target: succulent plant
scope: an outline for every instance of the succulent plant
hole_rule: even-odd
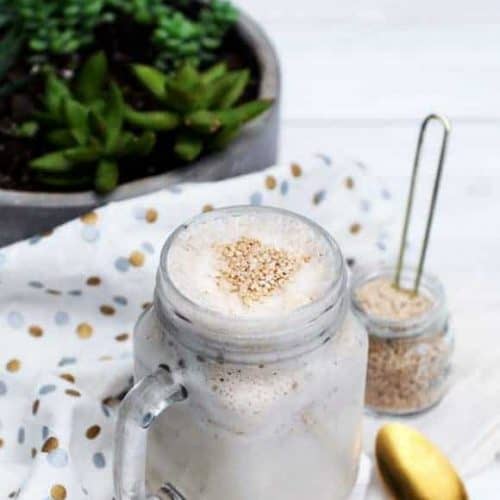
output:
[[[72,53],[92,43],[94,39],[94,29],[103,22],[111,20],[111,14],[105,12],[108,0],[4,0],[15,14],[16,20],[21,27],[26,37],[28,46],[31,52],[42,55],[51,54],[63,54]]]
[[[40,124],[39,131],[45,133],[46,141],[57,149],[31,161],[30,166],[37,174],[38,180],[44,184],[57,187],[85,187],[93,184],[96,191],[106,193],[115,188],[119,179],[119,158],[131,156],[144,156],[150,153],[155,143],[155,134],[149,130],[137,135],[125,129],[124,117],[126,108],[121,90],[114,82],[108,83],[107,61],[103,53],[97,53],[87,60],[76,79],[74,90],[52,72],[48,73],[43,101],[44,109],[35,113],[34,119]]]
[[[125,106],[125,120],[131,125],[140,129],[152,131],[174,131],[175,135],[174,151],[178,157],[186,161],[193,161],[206,149],[211,150],[223,148],[238,135],[243,125],[265,111],[272,105],[272,101],[263,99],[237,104],[248,85],[250,76],[249,70],[237,70],[229,71],[225,63],[219,63],[205,71],[201,72],[187,62],[172,75],[165,74],[152,67],[141,65],[135,65],[131,68],[136,77],[147,90],[155,97],[162,109],[157,111],[139,111]]]
[[[124,12],[133,17],[136,22],[153,26],[152,41],[158,51],[156,66],[164,70],[173,70],[187,61],[196,66],[212,62],[215,58],[216,50],[220,47],[223,38],[230,27],[234,25],[238,17],[237,11],[228,1],[216,0],[211,0],[203,4],[196,19],[192,18],[183,13],[182,7],[189,3],[185,1],[181,2],[173,0],[107,0],[116,10]]]

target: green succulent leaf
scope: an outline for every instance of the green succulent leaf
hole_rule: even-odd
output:
[[[101,96],[103,87],[107,77],[108,68],[107,59],[104,52],[100,51],[91,56],[84,64],[77,77],[76,84],[76,92],[77,96],[87,103],[91,102],[97,99]]]
[[[225,62],[221,62],[212,66],[201,74],[201,80],[203,84],[207,85],[224,76],[227,72],[227,65]]]
[[[166,111],[137,111],[126,105],[125,110],[125,118],[128,123],[142,129],[156,131],[169,131],[177,128],[180,122],[179,116],[177,114]]]
[[[58,151],[49,153],[34,159],[28,164],[32,169],[37,171],[49,173],[63,173],[71,171],[74,163],[66,157],[64,151]]]
[[[201,134],[212,134],[219,130],[222,125],[222,123],[218,113],[205,110],[201,110],[193,112],[187,115],[184,120],[184,124],[192,130]]]
[[[72,97],[68,86],[52,72],[50,72],[47,77],[44,99],[44,103],[51,118],[56,121],[61,121],[64,119],[63,112],[63,101]]]
[[[202,151],[203,147],[203,140],[198,136],[194,134],[187,132],[182,132],[178,134],[175,142],[174,149],[175,152],[178,157],[185,161],[190,162],[198,158]]]
[[[274,100],[268,100],[263,99],[252,101],[231,109],[223,110],[217,112],[217,115],[223,125],[227,127],[232,127],[238,125],[242,125],[262,114],[272,106]]]
[[[102,153],[98,147],[92,146],[80,146],[73,148],[67,149],[63,151],[64,156],[70,161],[75,164],[88,163],[94,162],[99,159],[102,155]]]
[[[113,190],[117,186],[119,177],[119,172],[117,163],[114,161],[106,159],[102,159],[98,164],[95,175],[94,181],[94,185],[95,189],[98,193],[105,194]]]
[[[122,92],[116,83],[112,82],[110,89],[109,103],[105,114],[106,128],[106,136],[105,149],[108,153],[113,152],[116,147],[120,134],[121,134],[124,120],[125,109],[125,105]]]
[[[155,145],[156,141],[156,136],[153,132],[147,131],[139,136],[137,136],[128,132],[122,134],[119,145],[117,149],[117,156],[127,156],[131,155],[142,156],[146,156],[151,152]]]
[[[250,72],[246,69],[247,70],[236,71],[232,72],[233,80],[228,87],[226,92],[222,95],[219,96],[219,98],[215,104],[216,107],[222,109],[227,109],[231,107],[240,99],[244,92],[244,91],[248,84],[250,77]]]
[[[167,76],[162,73],[155,68],[149,66],[136,64],[132,66],[132,71],[139,82],[160,101],[164,100],[166,96],[166,86]]]
[[[39,130],[39,126],[37,122],[33,121],[28,121],[21,124],[15,126],[12,131],[12,135],[16,137],[23,138],[32,138],[37,134]]]
[[[73,136],[79,145],[83,145],[87,143],[90,135],[89,118],[89,109],[77,101],[71,98],[67,98],[63,100],[64,113],[66,122],[70,129]]]

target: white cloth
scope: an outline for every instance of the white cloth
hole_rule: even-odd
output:
[[[0,250],[0,497],[30,500],[55,498],[108,500],[113,497],[111,451],[114,411],[111,404],[130,385],[132,373],[131,335],[135,320],[152,296],[155,273],[162,244],[170,232],[182,222],[206,208],[250,203],[278,206],[299,212],[319,222],[334,234],[348,258],[361,262],[383,260],[388,249],[394,247],[388,227],[392,217],[391,195],[357,163],[317,155],[300,164],[278,166],[263,172],[216,183],[180,185],[149,195],[110,205],[60,227],[53,232]],[[441,408],[429,413],[427,425],[433,436],[450,431],[448,450],[453,457],[475,453],[494,425],[494,403],[488,406],[488,416],[474,411],[474,424],[485,424],[480,431],[472,427],[472,419],[461,427],[457,423],[471,403],[480,408],[480,402],[472,403],[470,391],[478,400],[486,389],[477,387],[478,381],[471,380],[472,387],[459,385]],[[354,499],[361,499],[370,477],[370,460],[364,457]],[[451,404],[449,419],[432,419]],[[367,422],[370,441],[377,422]],[[493,380],[500,380],[497,368],[491,366]],[[368,442],[365,449],[370,450],[374,442]]]

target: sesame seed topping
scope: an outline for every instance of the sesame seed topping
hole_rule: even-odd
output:
[[[246,237],[242,237],[232,243],[217,245],[217,249],[221,262],[219,273],[216,277],[217,285],[221,287],[227,287],[229,291],[238,295],[244,304],[249,305],[253,302],[257,302],[283,288],[299,269],[302,263],[310,262],[310,257],[306,256],[301,258],[291,255],[284,250],[265,245],[259,240]]]

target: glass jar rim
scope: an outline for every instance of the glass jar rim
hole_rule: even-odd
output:
[[[365,284],[378,278],[388,277],[393,278],[396,270],[395,265],[374,265],[361,267],[353,273],[351,284],[351,305],[356,316],[368,327],[368,334],[378,337],[389,338],[404,338],[425,335],[435,325],[447,317],[445,288],[435,274],[425,272],[422,276],[420,288],[433,302],[432,307],[417,316],[405,319],[396,319],[381,317],[366,311],[361,305],[356,293],[359,288]],[[409,283],[413,284],[417,271],[416,267],[408,266],[402,269],[401,277],[402,283]]]
[[[333,309],[345,297],[347,288],[347,273],[344,258],[339,246],[332,236],[320,225],[301,215],[284,209],[264,206],[243,206],[226,207],[199,214],[177,228],[168,238],[162,250],[158,269],[155,302],[161,310],[165,300],[196,312],[196,316],[213,324],[223,324],[236,333],[229,335],[201,329],[200,334],[205,342],[210,342],[232,348],[244,348],[268,345],[276,347],[289,343],[298,344],[300,338],[297,334],[295,326],[299,323],[305,323],[312,321],[326,311]],[[285,315],[254,317],[232,317],[210,308],[202,306],[183,294],[174,284],[168,270],[168,253],[176,237],[191,224],[204,220],[222,216],[237,216],[244,213],[260,213],[284,215],[301,221],[316,232],[328,244],[335,258],[334,278],[322,295],[314,301],[294,309]]]

